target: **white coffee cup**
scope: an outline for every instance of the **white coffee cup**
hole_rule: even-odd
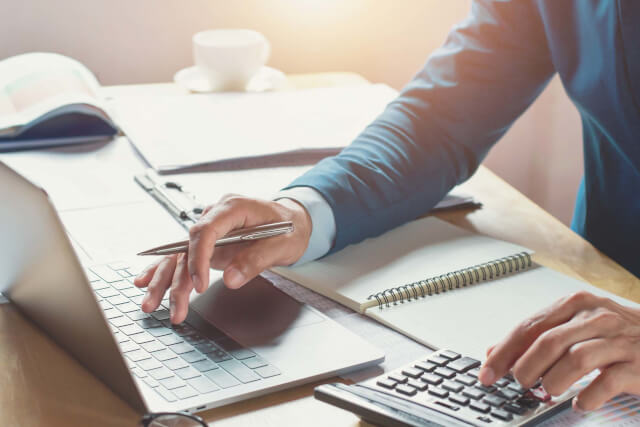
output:
[[[266,38],[260,33],[252,30],[244,29],[218,29],[203,31],[195,34],[192,38],[195,63],[202,73],[208,80],[213,91],[243,91],[252,77],[266,64],[270,53],[270,45]]]

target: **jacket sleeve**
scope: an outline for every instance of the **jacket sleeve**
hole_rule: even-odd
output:
[[[383,113],[337,156],[325,159],[286,188],[310,187],[319,192],[330,205],[335,218],[336,232],[332,252],[368,237],[377,235],[426,213],[453,187],[471,176],[492,146],[542,91],[554,72],[545,37],[543,23],[532,0],[494,1],[473,1],[469,16],[451,30],[444,44],[429,57],[424,67],[388,106]]]

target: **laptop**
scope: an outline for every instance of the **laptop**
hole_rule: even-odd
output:
[[[182,325],[170,325],[167,300],[153,313],[144,313],[138,308],[143,293],[131,283],[138,269],[136,260],[83,267],[78,259],[56,212],[45,192],[0,162],[0,248],[0,291],[27,317],[135,409],[140,412],[177,411],[197,412],[379,363],[385,359],[382,352],[311,307],[300,303],[259,277],[238,290],[228,290],[220,279],[214,280],[207,292],[192,299],[188,318]]]

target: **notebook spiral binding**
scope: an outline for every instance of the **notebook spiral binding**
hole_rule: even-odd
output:
[[[466,268],[392,288],[370,295],[367,300],[376,299],[379,309],[407,301],[415,300],[436,294],[462,288],[530,268],[533,264],[530,254],[526,252],[521,252],[516,254]]]

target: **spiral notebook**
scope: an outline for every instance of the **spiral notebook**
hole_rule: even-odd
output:
[[[299,266],[274,269],[277,273],[378,321],[434,349],[447,347],[483,359],[486,348],[500,340],[523,319],[568,294],[585,289],[629,305],[627,301],[582,282],[535,264],[531,258],[532,251],[521,246],[472,233],[433,217],[428,217],[411,222],[379,236],[348,247],[325,258]]]

